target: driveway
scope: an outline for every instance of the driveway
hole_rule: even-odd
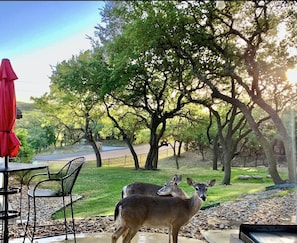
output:
[[[79,152],[80,148],[76,149],[79,151],[75,152],[70,152],[46,154],[38,155],[35,158],[36,161],[55,161],[62,160],[60,161],[70,160],[76,157],[83,156],[87,159],[85,160],[88,161],[96,160],[96,158],[95,154],[93,151],[90,146],[82,145],[83,149]],[[126,156],[130,156],[132,155],[128,147],[102,146],[101,157],[103,159],[122,157]],[[134,148],[137,154],[146,154],[149,150],[149,146],[150,145],[147,144],[143,145],[138,145],[134,146]],[[168,149],[168,147],[162,147],[159,149]]]

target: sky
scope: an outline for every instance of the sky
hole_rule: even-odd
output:
[[[0,1],[0,24],[1,28],[0,47],[0,58],[8,58],[18,78],[15,82],[15,88],[17,101],[28,102],[32,102],[29,97],[40,97],[47,92],[49,92],[50,78],[52,71],[51,66],[55,66],[64,60],[68,60],[74,55],[78,55],[80,51],[91,49],[91,42],[87,39],[87,35],[94,37],[95,26],[100,23],[100,10],[104,5],[104,1]]]

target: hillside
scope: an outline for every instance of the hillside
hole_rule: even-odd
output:
[[[17,108],[21,110],[23,112],[33,111],[33,110],[37,108],[35,108],[33,103],[19,102],[17,102]]]

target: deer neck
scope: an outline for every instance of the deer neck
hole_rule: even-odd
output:
[[[193,213],[194,214],[198,212],[202,205],[203,201],[200,197],[196,191],[194,194],[189,200],[190,205],[192,209]]]
[[[185,193],[181,191],[174,191],[171,193],[172,197],[178,197],[182,199],[187,199],[188,198],[186,194],[185,196]]]

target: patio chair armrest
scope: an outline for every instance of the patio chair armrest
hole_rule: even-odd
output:
[[[45,179],[38,181],[34,187],[36,187],[40,185],[41,184],[48,182],[59,182],[63,179],[59,178],[53,178],[55,179],[49,178],[51,179]]]
[[[40,172],[42,173],[37,173],[32,175],[28,180],[27,184],[28,188],[30,184],[33,179],[38,177],[41,176],[47,176],[48,179],[49,177],[49,172]]]
[[[33,190],[34,192],[38,189],[43,185],[50,182],[56,182],[57,184],[57,186],[58,184],[60,189],[61,187],[61,182],[62,180],[58,178],[56,179],[45,179],[41,180],[35,184],[32,188],[32,192]]]
[[[59,172],[51,173],[49,173],[49,179],[61,179],[62,178],[60,170]]]

